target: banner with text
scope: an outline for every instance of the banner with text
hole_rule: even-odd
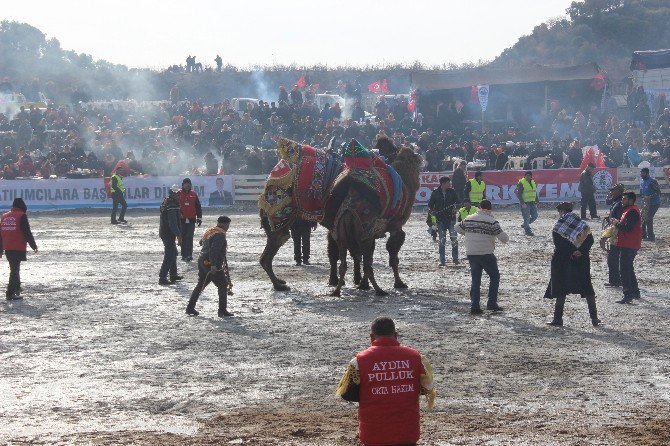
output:
[[[107,189],[108,179],[93,178],[89,179],[48,179],[26,180],[0,180],[0,209],[8,209],[15,197],[22,197],[30,210],[49,210],[106,207],[111,207],[111,200],[108,196]],[[124,182],[126,189],[125,195],[129,207],[146,208],[157,208],[168,194],[170,187],[174,184],[181,186],[182,177],[125,177]],[[234,205],[234,184],[232,175],[222,176],[191,176],[193,189],[198,194],[202,207]]]
[[[536,182],[540,202],[578,201],[582,198],[578,189],[581,172],[579,169],[546,169],[544,170],[533,170],[533,178]],[[484,171],[482,177],[486,185],[486,196],[494,204],[502,204],[519,203],[514,191],[517,184],[524,174],[524,170],[506,170],[504,171]],[[420,174],[420,187],[415,198],[415,205],[427,204],[432,190],[439,186],[439,177],[444,176],[452,176],[453,172],[428,172]],[[595,169],[593,180],[596,187],[596,200],[600,202],[605,201],[608,191],[617,181],[617,173],[616,169],[603,168]],[[472,178],[474,173],[468,171],[468,177]]]

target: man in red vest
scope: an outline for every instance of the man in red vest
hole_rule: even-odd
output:
[[[27,260],[26,256],[27,244],[37,253],[38,249],[31,231],[26,213],[27,207],[22,198],[16,198],[13,202],[11,210],[0,217],[0,258],[2,255],[3,249],[9,263],[10,269],[9,281],[5,297],[9,300],[16,300],[21,298],[20,262]]]
[[[192,190],[192,183],[189,178],[185,178],[182,182],[181,189],[178,193],[178,198],[180,207],[181,223],[181,235],[182,239],[181,250],[181,257],[183,261],[189,262],[193,260],[193,240],[196,222],[199,228],[202,222],[202,213],[201,204],[195,191]]]
[[[621,250],[620,259],[620,270],[622,287],[624,298],[616,303],[629,304],[635,299],[640,299],[640,293],[634,269],[634,259],[641,246],[642,238],[642,222],[640,210],[635,204],[636,198],[636,194],[631,191],[627,191],[622,196],[622,203],[623,211],[620,219],[610,218],[610,222],[619,229],[617,237],[617,246]]]
[[[345,374],[340,382],[336,393],[345,400],[359,402],[359,428],[358,433],[360,441],[367,446],[378,445],[415,445],[420,438],[420,420],[419,395],[427,395],[428,409],[432,409],[435,396],[432,369],[427,360],[416,350],[399,344],[398,337],[393,320],[387,317],[379,317],[372,323],[370,337],[372,346],[356,355],[351,361]]]

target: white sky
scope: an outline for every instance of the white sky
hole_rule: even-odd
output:
[[[460,63],[492,59],[522,36],[530,33],[535,26],[552,18],[563,16],[572,0],[445,0],[439,1],[407,0],[403,1],[337,0],[326,2],[315,0],[106,0],[1,0],[0,18],[28,23],[60,41],[62,48],[90,54],[95,58],[136,67],[162,68],[172,64],[185,64],[186,55],[195,55],[200,63],[212,65],[217,52],[228,63],[241,67],[279,63],[305,65],[315,64],[364,66],[370,64],[420,61],[427,64]]]

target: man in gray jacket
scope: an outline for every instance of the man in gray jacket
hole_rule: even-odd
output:
[[[227,310],[227,297],[229,289],[232,289],[232,284],[229,273],[226,255],[227,247],[226,233],[229,228],[231,220],[228,216],[220,216],[217,220],[217,225],[206,230],[200,242],[202,246],[201,254],[198,260],[198,283],[193,291],[186,309],[186,314],[196,316],[200,313],[195,310],[195,306],[202,291],[210,282],[214,283],[218,289],[219,303],[218,308],[218,317],[233,316],[233,314]]]
[[[487,310],[496,311],[504,310],[497,303],[500,276],[496,258],[494,254],[496,238],[504,244],[509,240],[508,235],[501,229],[500,225],[491,212],[492,206],[489,200],[483,199],[480,204],[480,209],[474,214],[467,217],[456,226],[458,233],[465,235],[465,246],[470,267],[472,280],[470,292],[471,304],[471,314],[475,315],[483,312],[480,306],[480,292],[482,272],[484,271],[488,274],[490,281],[488,293]]]

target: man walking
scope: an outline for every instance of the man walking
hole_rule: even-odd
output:
[[[182,241],[180,225],[178,193],[179,189],[177,185],[173,185],[170,190],[168,198],[166,197],[160,207],[160,216],[159,235],[164,245],[164,256],[159,275],[159,285],[168,285],[184,278],[177,274],[177,248],[176,244],[181,246]],[[170,280],[167,279],[169,272]]]
[[[486,198],[486,183],[482,180],[482,171],[476,171],[473,179],[471,179],[467,182],[465,186],[464,193],[465,197],[469,198],[472,204],[473,205],[479,207],[481,201]]]
[[[184,178],[181,189],[178,193],[178,199],[180,207],[180,215],[181,219],[180,223],[182,243],[181,246],[181,257],[183,261],[189,262],[193,260],[192,256],[193,250],[193,240],[196,223],[199,228],[202,222],[202,213],[201,204],[196,193],[192,188],[192,181],[188,178]]]
[[[452,186],[456,192],[459,202],[462,202],[465,197],[464,194],[464,190],[466,186],[467,180],[466,171],[467,163],[462,160],[454,171],[452,177]]]
[[[359,423],[358,434],[360,441],[365,445],[416,445],[420,436],[420,414],[419,399],[420,395],[426,395],[428,410],[433,408],[435,396],[432,368],[427,359],[416,350],[399,344],[398,335],[393,320],[387,317],[379,317],[372,323],[370,335],[371,347],[358,353],[351,361],[337,388],[336,394],[346,400],[359,403],[358,414]]]
[[[617,237],[617,245],[620,249],[620,269],[623,295],[623,299],[616,302],[626,304],[631,303],[633,299],[640,299],[640,293],[634,269],[634,260],[637,253],[641,246],[642,238],[642,226],[640,210],[635,204],[636,200],[636,195],[633,191],[628,191],[623,194],[622,199],[623,211],[620,219],[612,218],[611,221],[619,230]]]
[[[471,306],[471,314],[475,315],[483,313],[480,306],[480,292],[482,272],[484,271],[488,274],[490,281],[488,293],[487,310],[498,311],[504,310],[497,303],[500,276],[496,258],[494,254],[496,239],[506,244],[510,237],[501,229],[499,222],[491,214],[492,206],[490,201],[484,199],[480,204],[480,208],[476,214],[469,216],[457,225],[457,231],[465,236],[465,243],[467,255],[471,270],[472,281],[470,290]]]
[[[534,236],[530,226],[538,217],[537,204],[539,201],[537,194],[537,186],[535,181],[533,180],[531,171],[526,171],[523,178],[520,179],[515,190],[515,193],[519,200],[523,221],[522,227],[524,227],[525,235]]]
[[[116,225],[119,223],[127,223],[124,217],[127,209],[127,204],[124,195],[126,189],[125,188],[122,177],[126,175],[126,172],[122,169],[118,169],[114,171],[109,184],[111,195],[113,202],[113,208],[111,216],[111,224]],[[121,210],[118,221],[116,216],[119,204],[121,205]]]
[[[301,264],[310,265],[309,259],[310,257],[310,243],[311,231],[317,228],[316,222],[312,222],[298,218],[297,218],[290,228],[291,236],[293,240],[294,252],[294,259],[296,263],[296,266],[300,266]]]
[[[655,236],[653,228],[653,220],[656,213],[660,207],[661,202],[660,197],[660,187],[658,181],[655,179],[650,177],[649,170],[647,167],[641,169],[640,195],[643,201],[642,224],[642,240],[655,241]]]
[[[218,317],[224,317],[233,316],[233,314],[227,310],[227,299],[228,293],[232,294],[232,288],[227,261],[227,246],[226,233],[230,226],[231,220],[228,216],[220,216],[217,220],[217,225],[206,230],[201,240],[202,249],[198,262],[198,282],[192,293],[188,304],[186,308],[186,314],[196,316],[200,313],[195,308],[200,295],[209,282],[213,282],[217,288],[219,300],[218,305]]]
[[[0,217],[0,257],[2,256],[3,250],[9,264],[10,272],[8,286],[6,292],[6,296],[7,300],[16,300],[21,299],[20,263],[27,260],[26,253],[28,244],[36,254],[38,251],[26,214],[27,206],[22,198],[14,198],[11,210],[7,212]]]
[[[592,163],[589,163],[581,175],[578,189],[581,194],[581,219],[586,221],[586,210],[588,206],[591,219],[598,219],[595,197],[596,188],[593,179],[593,172],[596,166]]]
[[[609,276],[608,281],[605,285],[607,287],[621,287],[620,264],[620,258],[621,250],[616,244],[616,239],[612,239],[610,242],[607,258],[608,272]],[[611,225],[613,219],[620,219],[623,211],[622,199],[622,195],[624,191],[624,185],[619,183],[612,187],[609,192],[606,202],[610,206],[610,210],[605,220],[608,225]]]
[[[435,217],[438,229],[439,241],[438,249],[440,266],[445,266],[446,262],[446,232],[449,231],[452,249],[452,259],[455,265],[459,263],[458,256],[458,247],[457,234],[455,229],[456,219],[456,208],[459,203],[457,193],[451,186],[451,179],[445,176],[440,178],[440,186],[432,191],[428,204],[431,215]]]

